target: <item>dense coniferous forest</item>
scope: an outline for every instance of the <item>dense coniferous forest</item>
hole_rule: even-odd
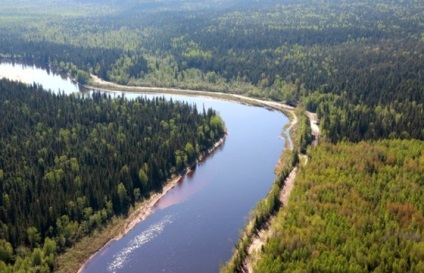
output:
[[[90,73],[119,84],[197,89],[234,93],[301,106],[318,114],[322,137],[317,148],[309,148],[308,121],[304,116],[300,120],[301,133],[295,137],[300,152],[310,155],[310,164],[301,169],[289,207],[278,213],[279,225],[273,228],[276,235],[265,245],[263,257],[257,266],[257,272],[305,271],[382,272],[421,272],[423,256],[422,241],[423,233],[422,220],[424,213],[420,200],[422,193],[424,122],[424,0],[366,0],[350,1],[328,0],[245,0],[183,0],[167,1],[149,0],[99,1],[5,0],[0,10],[0,59],[32,63],[69,73],[81,83],[90,83]],[[52,268],[50,255],[66,247],[81,235],[115,213],[124,213],[133,202],[147,194],[143,189],[158,190],[166,177],[190,161],[189,150],[200,152],[222,133],[219,119],[210,111],[199,116],[191,139],[167,145],[164,151],[154,155],[147,149],[140,149],[146,156],[135,165],[133,153],[120,154],[134,145],[151,141],[158,128],[172,132],[172,123],[166,119],[158,125],[148,124],[147,137],[127,143],[125,128],[133,132],[137,103],[153,109],[164,107],[171,111],[188,111],[192,120],[195,109],[175,103],[168,109],[162,100],[127,102],[123,99],[111,100],[103,96],[95,96],[92,100],[54,95],[48,99],[56,100],[59,106],[48,118],[37,108],[54,106],[39,100],[19,102],[9,120],[1,116],[2,133],[0,164],[21,164],[13,170],[16,180],[12,186],[3,181],[10,178],[10,172],[0,165],[2,192],[0,259],[15,266],[39,264]],[[104,174],[86,171],[90,164],[100,164],[116,171],[109,182],[110,196],[95,193],[101,184],[87,188],[88,178],[99,184]],[[61,182],[65,189],[62,198],[66,203],[64,207],[50,209],[49,197],[37,198],[51,185],[58,188]],[[17,224],[27,211],[49,211],[18,229],[11,229],[8,223]],[[258,216],[261,226],[275,209],[266,202]],[[76,109],[97,118],[89,121],[71,111]],[[3,81],[2,86],[15,90],[27,88]],[[2,100],[0,111],[6,111],[13,99]],[[42,149],[54,143],[57,155]],[[17,145],[31,148],[26,156]],[[26,121],[32,125],[20,128],[14,125]],[[146,186],[144,174],[154,178]],[[11,203],[10,194],[21,196]],[[73,125],[72,121],[82,125],[84,119],[86,128]],[[78,145],[78,149],[70,151],[68,145]],[[18,257],[31,256],[31,263]],[[103,157],[92,157],[98,154],[91,149],[97,149]],[[71,179],[73,183],[63,184],[64,179]],[[18,204],[27,204],[26,209],[18,208]],[[103,156],[118,154],[119,158]],[[39,122],[41,117],[50,119]],[[38,187],[34,193],[30,187]]]
[[[160,191],[166,180],[193,164],[199,155],[204,154],[224,133],[223,123],[218,115],[211,109],[198,114],[196,107],[185,103],[166,101],[162,97],[151,100],[140,98],[129,101],[123,97],[112,99],[110,95],[95,93],[89,98],[73,95],[53,94],[45,91],[39,86],[28,86],[4,80],[0,80],[0,184],[1,188],[0,203],[0,271],[5,272],[6,264],[14,263],[13,272],[29,272],[39,267],[43,268],[42,273],[54,268],[54,256],[105,223],[113,215],[125,214],[131,205],[149,196],[151,192]]]
[[[395,1],[391,0],[362,0],[351,2],[334,0],[236,1],[222,1],[184,0],[167,2],[150,0],[102,1],[54,1],[44,0],[28,1],[6,1],[5,7],[1,11],[1,53],[3,57],[52,66],[69,72],[84,83],[89,80],[88,73],[93,73],[104,79],[123,84],[151,86],[164,86],[232,92],[296,104],[304,104],[309,110],[318,112],[324,134],[332,141],[389,138],[424,138],[423,110],[424,54],[424,2],[416,0]]]

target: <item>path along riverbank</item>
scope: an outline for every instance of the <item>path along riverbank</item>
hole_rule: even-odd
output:
[[[208,97],[212,97],[220,99],[233,101],[245,103],[247,104],[263,106],[282,111],[293,111],[295,108],[289,105],[277,102],[271,101],[266,101],[240,95],[227,93],[206,91],[202,90],[193,90],[172,88],[162,87],[152,87],[130,86],[122,85],[102,80],[96,76],[92,75],[92,83],[84,86],[85,88],[90,89],[109,92],[115,92],[120,91],[153,93],[157,93],[180,94],[198,96]]]
[[[266,225],[256,233],[256,234],[252,239],[251,243],[248,247],[247,256],[243,263],[243,268],[244,272],[249,273],[254,273],[253,266],[257,262],[259,253],[267,240],[273,235],[271,228],[272,224],[275,219],[275,215],[268,220]],[[293,188],[296,176],[297,176],[298,168],[296,165],[292,170],[289,175],[285,180],[282,188],[280,194],[280,202],[282,207],[286,206],[289,200],[290,195]],[[314,139],[312,143],[313,146],[316,146],[320,137],[320,129],[319,129],[317,116],[315,113],[307,112],[305,113],[310,121],[311,131]],[[292,111],[293,115],[293,119],[291,124],[288,130],[289,131],[296,125],[298,120],[296,115]],[[303,164],[308,164],[309,159],[307,155],[299,155],[299,158],[304,158]],[[293,150],[293,145],[287,147],[291,150]]]
[[[93,84],[85,86],[87,88],[101,91],[114,92],[118,91],[141,92],[168,93],[180,94],[211,97],[254,105],[257,105],[282,111],[287,115],[292,115],[292,121],[288,131],[297,124],[297,117],[294,112],[294,107],[281,103],[269,101],[265,101],[240,95],[206,91],[198,90],[186,90],[171,88],[149,87],[144,87],[126,86],[104,81],[92,75],[92,82]],[[124,220],[123,228],[116,230],[106,243],[99,246],[94,253],[91,250],[89,258],[87,257],[79,263],[80,265],[78,272],[82,272],[85,266],[95,254],[112,241],[120,238],[130,231],[136,225],[145,219],[154,212],[154,206],[158,201],[163,196],[178,183],[181,178],[180,176],[173,179],[166,185],[161,193],[154,194],[147,200],[143,202],[131,213],[129,217]],[[224,138],[216,144],[210,152],[211,152],[222,144]],[[293,145],[291,141],[289,143],[290,149],[293,149]],[[287,139],[291,138],[289,135]]]

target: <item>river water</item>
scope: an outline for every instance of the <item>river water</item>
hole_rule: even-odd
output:
[[[249,212],[255,207],[256,203],[265,197],[275,179],[274,168],[284,147],[284,141],[281,137],[282,128],[289,122],[285,116],[277,111],[199,96],[161,95],[174,100],[181,100],[196,104],[199,109],[211,107],[219,112],[225,122],[229,133],[223,145],[204,161],[198,164],[194,172],[185,176],[181,182],[167,193],[155,206],[155,213],[135,226],[131,231],[119,240],[111,242],[89,261],[82,272],[86,273],[115,272],[135,273],[144,272],[179,272],[183,273],[198,272],[218,272],[220,265],[229,259],[240,232],[249,218]],[[79,88],[68,78],[59,76],[31,66],[12,65],[4,62],[0,67],[0,75],[30,83],[36,82],[55,92],[59,90],[69,93],[79,92]],[[125,97],[130,98],[137,96],[153,97],[158,95],[125,92]]]

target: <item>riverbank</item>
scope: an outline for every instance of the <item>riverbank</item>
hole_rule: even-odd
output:
[[[221,273],[239,272],[251,273],[258,258],[258,254],[267,240],[273,235],[272,227],[278,211],[287,206],[295,181],[299,167],[308,164],[308,156],[299,150],[300,144],[298,136],[299,132],[299,118],[297,114],[305,114],[309,121],[313,138],[312,146],[317,145],[320,135],[317,118],[316,114],[308,112],[304,113],[297,113],[294,111],[289,111],[292,114],[291,123],[285,130],[289,136],[282,136],[287,140],[293,140],[289,144],[286,140],[286,147],[277,165],[276,170],[279,176],[275,181],[273,186],[268,195],[264,200],[259,203],[252,213],[249,221],[246,225],[242,234],[234,250],[231,258],[220,270]],[[275,204],[278,197],[278,205]]]
[[[246,255],[242,266],[241,271],[247,273],[253,273],[254,266],[258,261],[260,252],[268,239],[275,235],[275,229],[277,214],[271,216],[263,227],[255,232],[250,244],[247,248]],[[297,164],[292,166],[293,168],[289,175],[286,178],[281,188],[279,199],[280,203],[281,209],[286,207],[289,201],[290,195],[294,186],[299,167],[302,168],[309,163],[309,158],[307,154],[300,153],[297,155],[299,159]],[[310,145],[314,146],[318,145],[318,143],[320,136],[319,122],[316,113],[305,111],[305,114],[309,120],[309,122],[313,139]],[[293,118],[291,126],[286,131],[296,131],[296,126],[298,122],[297,114],[293,112]],[[281,167],[280,171],[286,166],[279,166]],[[295,146],[300,146],[297,142]],[[292,145],[291,150],[295,149]]]
[[[154,213],[154,207],[157,203],[167,192],[173,188],[183,179],[184,174],[177,176],[169,181],[162,190],[162,192],[153,194],[149,199],[145,201],[127,218],[124,231],[111,240],[118,240],[130,231],[139,223],[144,220],[149,216]],[[226,137],[225,133],[224,137],[219,140],[210,148],[206,154],[200,155],[196,162],[193,165],[193,166],[199,162],[203,161],[218,148],[224,143]],[[192,172],[192,168],[187,168],[186,174]],[[82,268],[77,272],[81,272],[83,268]]]
[[[163,188],[161,192],[154,193],[147,199],[139,203],[133,208],[130,211],[127,217],[113,217],[106,226],[83,239],[57,258],[58,269],[54,272],[65,273],[72,273],[76,272],[81,273],[93,257],[112,242],[121,238],[133,229],[137,224],[146,219],[155,212],[154,207],[161,198],[169,191],[178,184],[185,174],[181,174],[176,176],[169,180]],[[226,135],[225,135],[211,147],[206,154],[200,155],[198,161],[204,160],[225,142]]]
[[[279,207],[287,203],[297,172],[297,155],[296,153],[298,144],[291,138],[298,127],[298,118],[294,110],[288,111],[283,111],[279,106],[273,105],[285,114],[291,114],[290,125],[286,125],[282,133],[282,137],[286,140],[286,146],[275,168],[276,172],[278,176],[275,180],[272,187],[265,198],[258,203],[256,207],[252,210],[250,218],[233,250],[233,253],[229,261],[219,269],[221,273],[245,272],[252,272],[253,264],[251,260],[253,252],[258,249],[264,244],[270,233],[269,227],[274,215]]]
[[[256,263],[258,254],[261,250],[267,240],[272,234],[272,230],[269,228],[274,225],[272,223],[276,216],[272,216],[268,221],[268,223],[264,225],[264,227],[258,231],[256,235],[252,239],[252,241],[247,251],[247,256],[244,262],[244,268],[247,272],[245,273],[253,273],[253,265]],[[298,167],[294,167],[289,175],[284,182],[284,185],[281,190],[279,199],[282,206],[286,206],[288,202],[291,192],[294,186],[294,182],[297,174]]]
[[[281,205],[286,205],[297,173],[296,161],[292,156],[295,145],[291,136],[292,130],[296,131],[298,124],[298,118],[292,106],[284,104],[278,102],[268,101],[233,94],[196,90],[184,90],[171,88],[122,86],[114,83],[106,82],[97,78],[93,78],[93,82],[99,86],[87,86],[90,88],[108,91],[153,92],[157,93],[159,92],[212,97],[265,107],[283,112],[287,116],[291,116],[291,124],[283,130],[282,136],[286,141],[286,153],[284,153],[277,164],[276,170],[279,176],[268,196],[260,203],[269,208],[265,210],[256,208],[252,214],[254,215],[244,229],[244,236],[240,239],[232,258],[229,263],[238,268],[244,270],[251,272],[252,268],[251,258],[258,248],[264,244],[269,235],[269,224],[272,219],[274,209],[270,204],[274,202],[273,200],[278,198]],[[308,116],[311,124],[316,126],[316,122],[313,118],[312,113]],[[258,223],[265,219],[266,223],[262,224]]]
[[[77,272],[78,268],[72,270],[64,271],[65,264],[68,264],[75,260],[80,261],[85,261],[87,257],[87,253],[95,253],[101,246],[108,245],[109,238],[114,238],[116,234],[125,234],[125,229],[132,225],[126,221],[129,219],[124,219],[124,217],[114,217],[106,227],[103,227],[95,232],[89,237],[84,239],[85,243],[77,251],[71,252],[78,255],[73,255],[73,254],[66,256],[55,264],[61,268],[61,270],[57,272]],[[258,106],[262,106],[268,109],[276,109],[281,110],[282,108],[287,109],[294,109],[290,106],[284,106],[276,102],[267,102],[252,98],[228,94],[222,94],[210,92],[195,91],[181,90],[177,90],[182,94],[207,97],[216,97],[222,100],[230,100],[242,104],[246,104]],[[147,218],[142,214],[135,214],[134,219],[140,218]],[[168,93],[166,88],[152,92]],[[131,92],[139,92],[133,90],[138,88],[129,87]],[[123,90],[125,88],[117,88],[115,91]],[[132,215],[133,211],[138,209],[132,208],[130,215]],[[285,132],[288,126],[284,126],[283,132],[284,130]],[[140,90],[140,92],[145,92],[145,90]],[[274,135],[278,135],[277,131]]]
[[[296,113],[294,113],[294,107],[277,102],[269,101],[265,101],[258,99],[243,96],[239,95],[216,92],[197,90],[185,90],[172,88],[150,87],[146,87],[124,86],[108,82],[94,78],[93,82],[96,85],[89,85],[85,87],[87,88],[102,91],[111,92],[126,91],[131,92],[154,93],[166,93],[187,95],[217,98],[223,100],[227,100],[252,105],[259,106],[283,112],[287,116],[291,117],[291,124],[283,130],[283,138],[286,139],[286,149],[293,150],[294,146],[290,136],[290,131],[296,127],[298,120]],[[280,187],[285,185],[280,182],[278,188],[278,193],[274,194],[275,190],[271,190],[272,194],[269,196],[277,196],[278,200],[280,196]],[[291,164],[285,164],[286,162],[282,164],[286,167]],[[292,181],[294,180],[292,175],[289,176],[293,179],[288,179]],[[283,175],[279,178],[286,177],[286,175]],[[248,230],[254,230],[250,228],[245,228]],[[257,226],[252,224],[247,226]],[[286,184],[290,184],[287,180]],[[288,170],[287,176],[290,172]],[[259,217],[262,218],[263,214]],[[285,160],[280,160],[281,161],[287,161]],[[269,200],[264,201],[268,202]]]
[[[139,223],[154,213],[154,207],[157,202],[170,190],[182,179],[181,174],[168,182],[163,189],[161,193],[155,193],[148,199],[140,203],[130,214],[127,219],[122,220],[124,224],[122,229],[118,231],[118,232],[114,237],[109,239],[106,243],[93,253],[90,256],[86,261],[80,264],[79,268],[78,273],[81,273],[84,269],[87,263],[105,247],[106,247],[113,241],[121,239],[124,236],[130,231]]]
[[[198,96],[209,97],[238,102],[247,104],[251,105],[267,107],[272,109],[281,111],[287,115],[293,111],[294,111],[295,107],[285,104],[279,102],[263,100],[235,94],[218,92],[214,92],[202,90],[194,90],[173,88],[161,87],[128,86],[106,81],[103,80],[94,75],[91,75],[91,83],[84,86],[85,88],[108,92],[116,92],[120,91],[150,93],[157,93],[178,94],[194,96]]]

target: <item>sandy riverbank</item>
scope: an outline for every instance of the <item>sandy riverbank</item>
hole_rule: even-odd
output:
[[[82,273],[89,261],[98,253],[105,247],[106,247],[112,242],[121,238],[134,228],[137,224],[141,222],[147,218],[155,212],[154,207],[159,200],[170,190],[183,178],[184,173],[183,175],[179,175],[170,180],[163,188],[161,192],[152,194],[149,199],[146,200],[137,205],[135,210],[123,221],[125,221],[123,229],[119,230],[103,245],[93,253],[90,253],[90,255],[79,267],[78,273]],[[212,153],[223,144],[226,137],[226,134],[225,136],[218,141],[210,148],[205,156],[200,156],[198,161],[206,159],[208,155]]]
[[[154,207],[157,202],[171,189],[182,179],[182,176],[177,176],[168,182],[163,189],[161,193],[155,193],[150,196],[150,198],[144,201],[140,204],[136,206],[138,207],[129,215],[129,217],[124,220],[125,222],[124,229],[120,231],[104,245],[89,257],[80,267],[78,273],[82,272],[86,266],[86,265],[96,254],[113,241],[118,240],[130,231],[139,223],[144,220],[149,216],[154,213]]]
[[[293,111],[295,107],[282,103],[273,101],[268,101],[245,96],[236,94],[198,90],[183,89],[167,87],[154,87],[136,86],[132,86],[122,85],[107,81],[105,81],[94,75],[91,75],[91,82],[94,84],[84,86],[88,89],[92,89],[101,91],[112,92],[122,91],[137,92],[170,93],[191,95],[198,96],[213,97],[225,100],[240,102],[253,105],[259,105],[282,111]]]
[[[270,101],[266,101],[240,95],[225,93],[196,90],[188,90],[172,88],[152,87],[126,86],[104,81],[92,75],[92,81],[95,86],[86,86],[87,88],[102,91],[117,92],[115,91],[146,92],[152,92],[175,93],[199,96],[214,97],[225,100],[236,101],[243,103],[262,106],[285,112],[286,115],[290,114],[294,115],[289,130],[297,123],[297,117],[294,113],[294,107],[278,102]],[[107,245],[112,241],[120,238],[131,230],[136,224],[145,219],[154,212],[153,207],[160,198],[178,182],[178,180],[173,180],[165,187],[163,193],[158,196],[153,196],[139,207],[126,221],[125,228],[115,237],[110,240],[106,245]],[[209,152],[210,153],[221,145],[224,139],[222,139],[214,145]],[[86,261],[78,272],[80,273],[87,263],[100,249],[91,256],[89,260]],[[199,161],[203,160],[201,156]],[[289,147],[289,149],[293,149],[293,147]]]

